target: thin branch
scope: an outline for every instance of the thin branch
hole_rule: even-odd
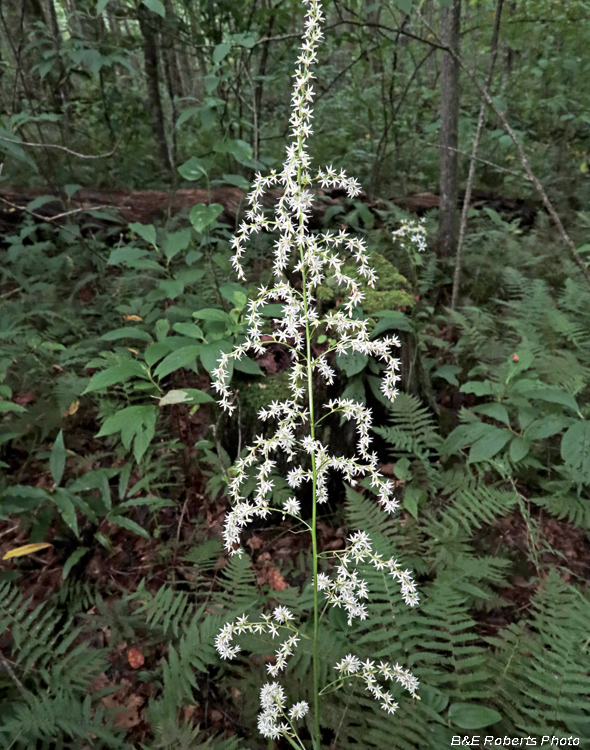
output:
[[[112,205],[101,205],[92,207],[83,207],[67,211],[51,216],[47,216],[28,209],[26,206],[19,206],[0,196],[0,201],[14,209],[22,211],[30,215],[43,221],[55,221],[68,216],[79,213],[112,208]]]
[[[10,663],[2,653],[0,650],[0,662],[8,674],[14,682],[18,690],[25,699],[27,698],[27,692],[21,682],[16,675]]]
[[[531,181],[529,176],[520,172],[503,167],[496,163],[475,155],[475,161],[484,164],[504,173],[509,174],[527,182]],[[422,143],[435,149],[446,148],[466,157],[472,158],[472,154],[469,153],[458,148],[447,146],[441,146],[440,144],[431,142],[424,139],[416,138],[415,142]]]
[[[106,158],[112,156],[116,151],[120,143],[122,135],[110,151],[106,153],[97,155],[91,155],[79,153],[59,144],[52,144],[29,142],[7,138],[3,136],[0,136],[0,140],[6,142],[21,146],[41,148],[45,149],[50,148],[61,150],[73,156],[84,159],[91,160]]]

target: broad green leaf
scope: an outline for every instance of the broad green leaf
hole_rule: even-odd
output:
[[[509,447],[509,451],[510,459],[515,463],[517,463],[523,459],[528,453],[530,449],[530,441],[525,438],[517,436],[518,437],[513,438]]]
[[[198,389],[192,389],[188,388],[190,389],[185,389],[188,396],[191,404],[196,405],[207,403],[215,403],[215,400],[210,394]]]
[[[124,408],[106,419],[96,437],[104,437],[129,428],[134,429],[136,425],[147,421],[151,421],[153,414],[154,420],[157,414],[155,407],[138,405]]]
[[[398,459],[395,463],[394,468],[394,474],[397,478],[402,480],[407,481],[411,479],[410,460],[406,457]]]
[[[360,376],[355,376],[349,380],[342,394],[342,398],[351,399],[358,403],[365,404],[366,402],[366,397],[365,386],[363,382],[363,378]],[[341,424],[345,422],[344,417],[342,417]]]
[[[263,316],[273,318],[280,318],[284,317],[284,305],[281,303],[269,303],[260,308],[260,311]]]
[[[471,424],[460,425],[449,434],[440,447],[440,453],[443,455],[453,455],[468,445],[472,444],[481,437],[485,435],[490,426],[480,422],[476,422]]]
[[[403,506],[414,518],[418,519],[418,511],[419,503],[424,500],[425,492],[426,491],[421,488],[409,486],[405,488],[403,498]]]
[[[72,500],[82,511],[88,515],[86,508],[80,505],[79,499],[72,493],[85,492],[96,490],[100,491],[101,498],[105,511],[110,510],[112,503],[111,496],[111,492],[109,480],[117,474],[117,469],[96,469],[85,473],[67,486]],[[121,419],[125,420],[125,414]]]
[[[78,524],[77,520],[76,509],[69,492],[59,487],[55,492],[54,498],[55,504],[63,520],[78,538],[79,535]]]
[[[174,279],[181,282],[184,287],[191,285],[200,280],[205,274],[205,268],[181,268],[175,272]]]
[[[246,357],[242,359],[234,361],[234,369],[240,372],[251,375],[263,376],[264,374],[258,364],[250,358]]]
[[[133,377],[138,377],[144,379],[148,379],[148,374],[146,368],[140,363],[133,360],[129,360],[119,365],[112,366],[104,370],[94,374],[91,378],[89,383],[83,393],[85,394],[90,392],[107,388],[113,385],[123,383]]]
[[[154,372],[154,377],[162,378],[179,369],[189,366],[195,365],[203,345],[193,345],[180,348],[172,352],[161,361]]]
[[[406,14],[410,14],[412,8],[412,4],[413,0],[395,0],[395,3],[398,8]]]
[[[432,378],[437,377],[441,378],[445,380],[449,383],[454,385],[459,386],[459,382],[456,376],[462,371],[462,367],[455,365],[443,365],[438,368],[432,373]]]
[[[134,521],[124,516],[117,514],[113,514],[108,517],[108,520],[112,523],[124,529],[132,532],[146,539],[151,539],[150,535],[144,528]]]
[[[123,327],[109,332],[103,335],[101,339],[109,341],[113,340],[128,339],[135,339],[150,343],[153,341],[151,335],[147,332],[136,327]]]
[[[221,43],[216,46],[213,53],[213,61],[216,65],[220,63],[229,53],[231,49],[231,45],[227,43]]]
[[[481,462],[490,459],[500,451],[512,437],[512,432],[494,427],[490,425],[484,425],[488,428],[484,435],[476,440],[472,445],[470,450],[468,462],[473,463]]]
[[[137,234],[148,243],[156,247],[156,231],[154,225],[145,225],[139,222],[129,223],[129,229]]]
[[[224,284],[219,287],[219,291],[223,298],[235,306],[236,303],[236,293],[241,294],[240,300],[244,297],[247,301],[248,290],[240,284],[232,282],[230,283]],[[243,307],[239,309],[243,309]]]
[[[229,354],[232,350],[232,346],[230,342],[226,340],[221,340],[202,345],[200,356],[201,361],[206,370],[210,373],[218,367],[218,361],[222,351]],[[230,360],[229,365],[229,371],[231,375],[233,368],[234,360]]]
[[[108,262],[108,265],[119,265],[124,264],[131,267],[138,261],[149,255],[149,251],[143,248],[139,248],[134,246],[123,246],[125,247],[116,248],[111,251]]]
[[[61,429],[55,441],[50,454],[49,463],[50,470],[53,480],[56,485],[60,484],[63,474],[65,468],[66,452],[62,430]]]
[[[109,1],[110,0],[98,0],[96,8],[96,14],[98,15],[102,14],[106,7]],[[65,575],[64,578],[66,577]]]
[[[233,322],[229,314],[222,310],[217,308],[204,308],[193,312],[193,317],[209,322],[221,322],[231,326],[232,322]]]
[[[219,217],[224,210],[222,205],[214,203],[209,205],[202,204],[198,204],[194,206],[189,215],[189,219],[195,231],[201,233]]]
[[[524,392],[528,398],[535,400],[541,400],[546,402],[559,404],[568,407],[578,414],[579,408],[575,398],[568,393],[557,388],[545,387],[540,388],[533,388]]]
[[[231,139],[218,143],[216,143],[213,148],[218,153],[226,153],[230,154],[241,164],[248,166],[253,166],[253,151],[251,145],[244,141],[239,139]]]
[[[250,183],[242,175],[228,174],[222,174],[222,182],[239,188],[246,191],[250,189]]]
[[[184,229],[184,230],[167,235],[163,249],[165,257],[169,260],[173,258],[179,253],[188,248],[191,240],[191,234],[189,229]]]
[[[509,416],[506,407],[499,403],[491,403],[473,407],[472,411],[488,416],[509,426]]]
[[[33,212],[40,208],[48,203],[56,200],[55,196],[47,195],[42,195],[34,199],[27,204],[26,209],[28,211]]]
[[[27,411],[26,408],[18,404],[8,401],[0,400],[0,414],[5,413],[12,412],[23,413]]]
[[[482,382],[478,381],[470,381],[465,383],[460,387],[460,391],[466,393],[472,393],[478,396],[493,395],[494,392],[491,383],[487,381]]]
[[[534,357],[531,351],[526,349],[519,350],[510,358],[508,368],[508,374],[506,380],[507,383],[516,375],[528,369],[533,363]]]
[[[89,550],[89,547],[82,546],[74,551],[68,558],[64,564],[62,571],[62,578],[66,580],[73,567]]]
[[[159,282],[158,286],[164,293],[166,299],[174,300],[184,292],[184,284],[182,280],[176,278],[172,279],[164,279]]]
[[[176,123],[175,128],[178,129],[187,121],[193,117],[199,114],[201,110],[201,106],[194,106],[183,110],[178,118]],[[186,166],[185,165],[189,162],[187,162],[179,167],[179,171]],[[190,179],[189,177],[185,177],[185,179]]]
[[[477,729],[486,727],[496,723],[502,719],[501,714],[495,710],[486,707],[465,703],[456,703],[449,706],[448,716],[449,720],[457,726],[463,729]]]
[[[23,149],[19,144],[21,141],[18,135],[0,126],[0,136],[3,138],[0,141],[0,150],[8,153],[18,160],[25,163],[34,170],[35,173],[38,173],[38,169],[34,161]],[[49,71],[54,64],[50,62],[50,64]]]
[[[106,419],[97,437],[107,436],[119,432],[121,433],[121,440],[125,448],[130,449],[132,441],[134,455],[138,464],[155,434],[155,427],[158,415],[158,406],[131,406],[123,409]]]
[[[439,714],[446,708],[449,702],[449,697],[447,694],[443,693],[438,690],[427,685],[421,685],[420,690],[420,696],[424,705],[432,709]]]
[[[590,421],[586,420],[581,420],[572,425],[565,433],[562,438],[561,445],[561,455],[564,461],[569,464],[579,477],[581,482],[586,483],[590,483]]]
[[[249,32],[244,33],[235,33],[231,35],[231,40],[236,44],[244,47],[250,49],[256,44],[257,38],[256,34]]]
[[[370,317],[380,317],[371,334],[371,338],[375,338],[386,331],[393,330],[411,331],[411,324],[407,317],[404,313],[395,311],[384,311],[381,313],[375,313]]]
[[[142,0],[142,4],[148,8],[148,9],[164,18],[166,14],[165,12],[165,8],[161,0]]]
[[[186,162],[179,167],[178,166],[178,171],[183,178],[188,181],[195,181],[207,174],[207,171],[203,162],[198,158],[193,156]]]
[[[530,440],[544,439],[557,434],[572,423],[572,419],[561,415],[550,415],[540,419],[536,419],[527,426],[526,433],[526,437]]]
[[[131,462],[127,462],[122,468],[119,476],[118,491],[119,499],[123,500],[126,494],[132,469],[133,467]]]
[[[340,354],[336,356],[336,363],[346,374],[348,378],[358,374],[364,370],[368,362],[368,356],[360,352],[353,351],[347,354]]]
[[[194,339],[203,339],[203,332],[201,328],[197,325],[192,323],[175,323],[173,326],[173,330],[178,333],[184,336]]]
[[[147,365],[151,367],[158,361],[168,354],[171,350],[170,339],[160,341],[147,347],[144,354]]]
[[[22,513],[33,509],[52,499],[51,494],[42,488],[24,485],[18,485],[8,488],[3,491],[0,496],[0,514],[4,516],[11,513]]]
[[[154,436],[155,432],[155,418],[153,423],[142,425],[135,430],[135,435],[133,445],[133,454],[137,463],[139,464]]]
[[[169,321],[165,318],[159,318],[154,325],[154,329],[158,342],[162,342],[166,338],[168,334],[170,329],[170,325]]]

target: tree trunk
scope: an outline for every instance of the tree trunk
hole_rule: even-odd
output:
[[[157,25],[160,21],[159,16],[141,5],[138,11],[138,18],[143,39],[144,65],[151,118],[155,137],[159,152],[161,161],[165,169],[172,175],[173,167],[166,137],[163,108],[160,93],[160,81],[158,61],[158,42]]]
[[[438,248],[441,256],[451,256],[454,250],[458,219],[457,205],[458,183],[458,126],[459,104],[459,76],[460,68],[456,58],[449,53],[442,51],[441,68],[441,120],[440,143],[440,210]],[[461,0],[453,0],[452,6],[442,6],[441,11],[441,36],[443,43],[458,55],[459,51],[461,8]]]

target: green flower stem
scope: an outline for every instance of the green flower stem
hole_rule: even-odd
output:
[[[313,600],[314,604],[313,633],[313,683],[314,717],[313,744],[314,750],[321,750],[319,684],[319,611],[318,578],[317,518],[317,471],[315,455],[312,451],[311,455],[312,469],[312,517],[311,528],[313,563]],[[306,352],[306,366],[308,386],[308,394],[310,429],[311,438],[315,440],[314,406],[312,368],[313,366],[311,350],[311,335],[309,322],[306,277],[303,248],[300,244],[299,250],[302,263],[302,289],[305,318]],[[301,168],[298,166],[298,184],[301,189]],[[301,154],[303,140],[299,137],[299,149]],[[303,228],[304,220],[302,216],[299,224]]]

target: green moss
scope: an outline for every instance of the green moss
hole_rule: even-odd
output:
[[[409,285],[408,281],[391,262],[378,252],[372,252],[371,257],[371,265],[375,270],[378,278],[375,288],[371,288],[365,285],[361,286],[366,298],[363,303],[363,311],[368,315],[381,310],[393,310],[403,307],[411,307],[415,304],[414,296],[405,290]],[[318,299],[323,302],[330,302],[336,300],[342,290],[336,289],[334,280],[330,278],[317,292]],[[344,272],[350,275],[355,275],[356,268],[350,265],[343,268]]]
[[[258,413],[260,409],[267,406],[274,400],[283,401],[288,399],[292,396],[289,387],[289,369],[274,375],[268,375],[263,379],[258,379],[255,381],[244,383],[240,386],[240,391],[241,419],[242,423],[250,423],[258,419]]]
[[[409,285],[407,280],[392,263],[379,253],[373,252],[371,256],[372,265],[376,272],[378,279],[375,288],[364,287],[365,299],[363,303],[364,312],[369,315],[381,310],[393,310],[403,307],[411,307],[414,303],[414,297],[405,288]]]

